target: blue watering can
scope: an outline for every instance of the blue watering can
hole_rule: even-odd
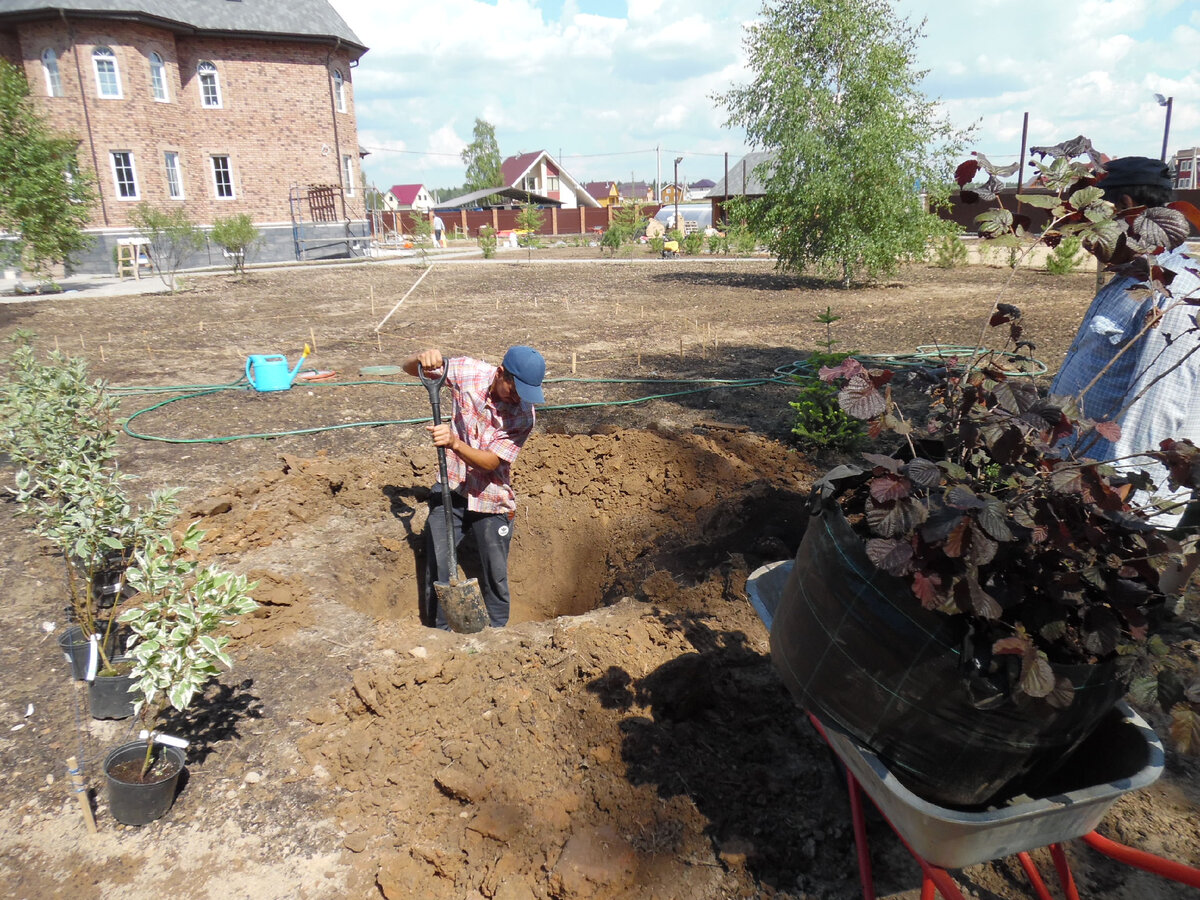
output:
[[[301,358],[293,368],[289,370],[286,357],[280,354],[262,355],[251,355],[246,359],[246,377],[253,388],[260,392],[280,391],[289,389],[299,371],[301,365],[311,352],[309,345],[305,344]]]

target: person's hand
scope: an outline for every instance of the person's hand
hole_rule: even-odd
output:
[[[428,349],[420,352],[416,355],[417,360],[421,367],[427,372],[436,370],[441,368],[444,362],[443,357],[440,351],[436,349]]]
[[[443,447],[453,450],[457,439],[453,432],[451,425],[447,423],[443,423],[438,425],[426,425],[426,430],[430,432],[434,446]]]

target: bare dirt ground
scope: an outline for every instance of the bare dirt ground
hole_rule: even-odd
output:
[[[907,268],[892,282],[850,291],[775,273],[768,260],[598,262],[547,249],[486,262],[437,263],[406,298],[424,268],[374,263],[187,279],[180,294],[115,298],[64,297],[0,306],[0,336],[21,328],[89,360],[94,372],[127,392],[121,409],[136,436],[121,439],[121,463],[146,489],[181,484],[185,513],[208,530],[207,554],[259,579],[260,612],[235,628],[235,665],[172,730],[191,739],[186,784],[166,818],[136,830],[108,817],[99,762],[135,726],[88,718],[86,689],[71,680],[54,638],[64,624],[61,564],[2,507],[0,585],[7,603],[0,630],[9,651],[0,707],[0,880],[12,898],[396,898],[852,898],[860,895],[844,791],[826,751],[771,669],[766,632],[745,597],[745,578],[757,565],[793,556],[803,527],[801,501],[823,465],[789,444],[791,385],[782,372],[826,336],[814,316],[832,307],[839,348],[882,354],[973,342],[1006,270]],[[464,637],[422,627],[417,602],[425,503],[437,463],[421,424],[430,411],[426,391],[403,376],[360,375],[427,345],[497,361],[509,343],[534,343],[549,359],[548,403],[514,471],[520,506],[511,564],[514,605],[510,628]],[[1115,840],[1200,865],[1198,763],[1169,752],[1162,780],[1118,802],[1101,829]],[[1020,273],[1006,298],[1023,306],[1039,358],[1056,367],[1094,288],[1094,276]],[[1083,895],[1127,900],[1184,897],[1186,890],[1070,845],[1067,850]],[[316,344],[307,368],[337,373],[278,393],[257,393],[238,383],[248,354],[285,353],[294,362],[305,342]],[[880,896],[917,898],[920,872],[879,817],[867,821]],[[1015,861],[999,861],[954,873],[974,897],[1000,900],[1030,895]],[[95,795],[99,833],[89,835],[64,775],[69,755],[79,756]]]

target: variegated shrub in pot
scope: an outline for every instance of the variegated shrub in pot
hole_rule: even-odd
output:
[[[258,607],[250,595],[255,586],[244,577],[213,566],[199,567],[196,556],[204,533],[192,522],[179,541],[165,533],[138,550],[128,574],[129,583],[139,592],[132,601],[135,605],[120,615],[119,621],[132,631],[126,652],[133,660],[133,690],[137,696],[135,710],[148,737],[119,747],[110,752],[104,763],[112,815],[124,824],[141,825],[157,819],[169,809],[185,759],[180,749],[156,739],[159,716],[168,706],[178,711],[188,710],[206,683],[224,667],[233,665],[227,649],[230,638],[220,631]]]
[[[1112,441],[1121,429],[1116,421],[1084,418],[1078,398],[1048,397],[1026,374],[1033,346],[1024,335],[1021,309],[998,301],[984,314],[978,349],[906,379],[849,358],[820,376],[839,385],[841,409],[868,422],[872,437],[891,436],[899,451],[866,453],[863,466],[839,466],[818,483],[811,502],[812,515],[772,628],[772,654],[788,686],[804,706],[868,744],[915,792],[947,806],[976,807],[1034,787],[1085,739],[1132,683],[1144,697],[1154,695],[1171,711],[1176,745],[1185,750],[1200,746],[1200,681],[1194,672],[1151,664],[1167,657],[1154,629],[1165,613],[1165,587],[1195,554],[1195,537],[1154,527],[1155,487],[1186,490],[1200,482],[1200,452],[1188,441],[1167,440],[1145,456],[1164,465],[1169,485],[1154,485],[1148,473],[1121,460],[1091,458],[1097,435]],[[1180,210],[1163,208],[1118,211],[1092,183],[1104,176],[1066,147],[1038,164],[1040,179],[1053,193],[1022,198],[1051,212],[1043,243],[1075,233],[1118,274],[1134,274],[1133,297],[1157,296],[1160,304],[1200,305],[1200,296],[1176,295],[1156,260],[1185,239],[1189,224]],[[980,216],[982,231],[1026,254],[1033,245],[1012,213],[1000,207]],[[994,200],[998,172],[981,156],[958,171],[962,185],[983,170],[988,182],[968,186]],[[1194,322],[1174,339],[1200,346],[1200,329]],[[924,397],[921,403],[899,403],[901,392]]]

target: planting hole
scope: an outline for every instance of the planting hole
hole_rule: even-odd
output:
[[[514,467],[518,506],[509,570],[513,623],[581,614],[627,596],[669,604],[673,585],[689,587],[738,556],[750,567],[793,555],[804,524],[803,500],[812,476],[806,459],[759,435],[732,429],[709,428],[675,432],[614,430],[598,434],[534,433]],[[263,581],[256,595],[267,611],[254,627],[303,621],[296,614],[310,598],[323,597],[381,619],[417,619],[429,491],[438,476],[433,449],[415,448],[382,458],[284,458],[279,470],[230,488],[190,511],[203,517],[215,553],[240,555],[244,567]],[[459,557],[467,576],[473,575],[474,550],[465,543]]]

